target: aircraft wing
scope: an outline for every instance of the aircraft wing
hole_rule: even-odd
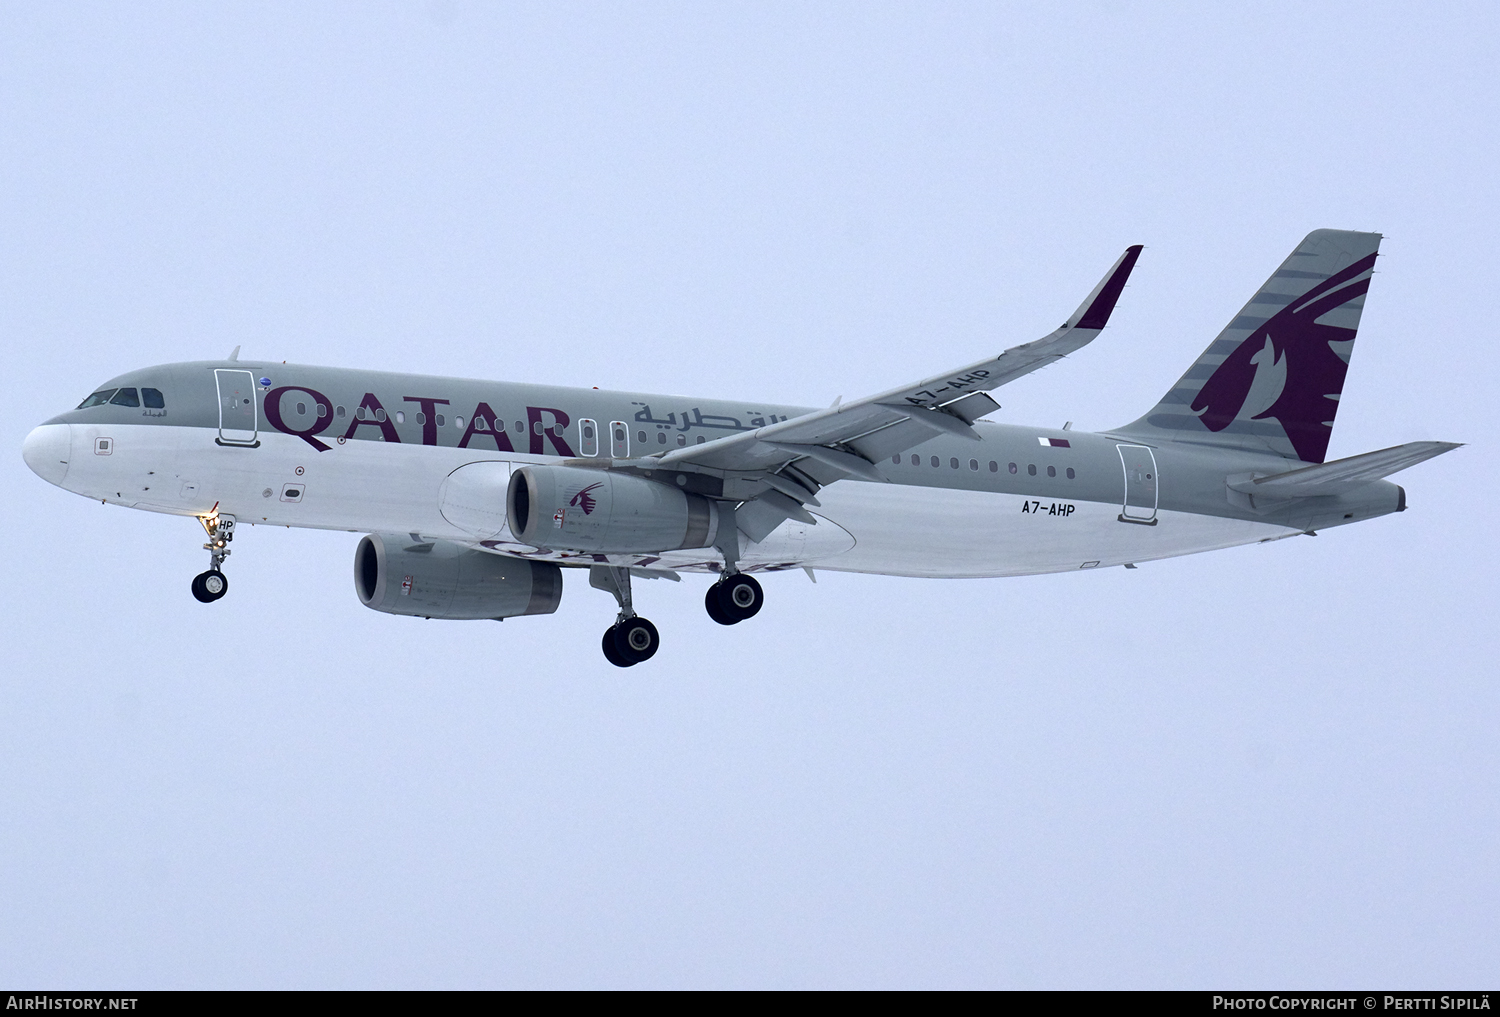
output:
[[[742,433],[631,462],[649,469],[675,469],[737,476],[751,485],[737,515],[739,526],[758,541],[788,517],[816,522],[802,505],[815,504],[819,487],[848,476],[874,481],[885,480],[873,463],[947,433],[979,439],[971,423],[999,407],[986,393],[1066,356],[1092,341],[1105,326],[1143,247],[1129,247],[1072,315],[1058,329],[1043,338],[1008,349],[994,357],[911,384]]]

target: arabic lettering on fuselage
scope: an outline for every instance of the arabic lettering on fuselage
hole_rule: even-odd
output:
[[[641,407],[634,415],[635,422],[674,427],[678,431],[686,432],[695,427],[709,429],[740,431],[751,430],[777,422],[779,418],[774,414],[765,415],[751,410],[747,423],[742,424],[740,418],[726,415],[704,414],[698,406],[682,412],[680,426],[676,412],[670,412],[663,418],[655,417],[649,404],[634,403]]]

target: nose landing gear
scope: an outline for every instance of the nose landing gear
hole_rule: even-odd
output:
[[[193,578],[191,586],[193,597],[203,603],[212,603],[223,597],[229,588],[227,578],[221,571],[222,562],[232,553],[227,545],[233,538],[235,520],[234,516],[218,514],[217,507],[209,514],[198,518],[210,538],[203,547],[210,552],[210,569]]]
[[[659,634],[651,622],[636,615],[633,610],[629,568],[597,565],[590,568],[590,585],[614,595],[619,606],[619,613],[615,624],[604,632],[601,643],[602,652],[608,661],[618,667],[629,667],[647,660],[654,655],[660,646]]]

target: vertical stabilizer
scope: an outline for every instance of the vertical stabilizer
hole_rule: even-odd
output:
[[[1323,463],[1381,238],[1381,234],[1318,229],[1308,235],[1147,416],[1119,430],[1150,437],[1267,452],[1307,462]]]

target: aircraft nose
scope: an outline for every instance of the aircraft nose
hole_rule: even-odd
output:
[[[31,470],[43,479],[54,485],[60,485],[67,473],[71,454],[71,430],[68,424],[46,424],[34,428],[25,439],[22,452],[24,461]]]

